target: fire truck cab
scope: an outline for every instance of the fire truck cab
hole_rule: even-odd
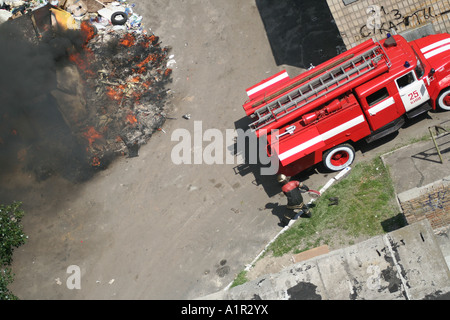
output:
[[[390,36],[379,42],[369,40],[293,78],[289,77],[284,70],[247,89],[249,100],[244,103],[243,108],[252,121],[250,127],[258,137],[267,136],[268,154],[277,156],[280,163],[278,172],[292,176],[320,162],[330,171],[339,171],[350,165],[355,157],[354,143],[364,138],[369,143],[398,130],[407,120],[430,110],[450,110],[450,34],[439,34],[428,36],[408,43],[404,38],[398,35]]]

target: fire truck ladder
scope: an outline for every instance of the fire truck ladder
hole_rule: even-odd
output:
[[[251,116],[258,119],[248,126],[255,131],[299,109],[309,103],[347,84],[351,81],[360,77],[374,69],[379,61],[386,57],[382,47],[379,43],[377,46],[355,57],[351,56],[343,63],[325,72],[319,77],[310,81],[299,87],[285,94],[281,97],[256,110]],[[386,60],[388,67],[390,67],[390,62]]]

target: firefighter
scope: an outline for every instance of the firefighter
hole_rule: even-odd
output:
[[[287,208],[290,212],[284,215],[288,223],[295,215],[295,210],[301,209],[304,216],[311,217],[311,213],[307,206],[304,204],[302,195],[300,189],[305,191],[309,191],[309,188],[304,184],[296,180],[288,181],[287,177],[283,174],[279,174],[277,178],[278,182],[281,184],[283,192],[287,198]]]

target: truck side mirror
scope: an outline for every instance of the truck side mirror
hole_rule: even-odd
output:
[[[436,69],[432,68],[429,73],[428,76],[431,77],[435,74],[435,70]]]

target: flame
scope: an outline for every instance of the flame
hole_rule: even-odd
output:
[[[90,77],[94,77],[96,75],[92,68],[90,61],[94,61],[95,57],[94,53],[87,47],[87,43],[96,35],[95,27],[86,21],[82,21],[80,27],[80,32],[82,40],[82,50],[79,52],[72,52],[69,56],[69,60],[77,65],[78,69],[84,72],[85,76]]]
[[[148,56],[142,61],[136,65],[138,69],[133,69],[134,72],[141,74],[145,73],[147,70],[146,65],[151,61],[155,61],[157,57],[155,54],[151,54]]]
[[[100,166],[101,163],[99,158],[96,156],[94,156],[91,163],[93,167],[94,166]]]
[[[135,76],[137,77],[133,77],[130,81],[130,82],[135,83],[136,83],[140,82],[141,78],[140,80],[140,76]]]
[[[138,122],[136,117],[132,114],[131,113],[126,116],[126,120],[131,124],[134,124]]]
[[[156,35],[152,35],[150,36],[146,36],[146,37],[148,41],[149,42],[153,45],[157,43],[159,41],[159,37],[155,36]]]
[[[95,72],[92,70],[91,63],[88,61],[93,61],[94,57],[94,55],[92,51],[86,48],[83,52],[77,52],[73,53],[69,56],[69,60],[75,64],[78,68],[80,70],[84,73],[86,77],[92,77],[96,76]]]
[[[155,45],[159,40],[159,37],[158,37],[154,35],[149,36],[147,35],[143,35],[144,41],[140,42],[140,44],[143,48],[147,48],[151,45]]]
[[[123,92],[123,88],[124,90],[126,86],[124,85],[119,85],[118,88],[120,90],[116,90],[112,87],[111,86],[107,87],[107,91],[106,93],[111,100],[120,101],[122,98],[124,93]]]
[[[153,61],[155,60],[155,56],[152,54],[150,55],[140,63],[138,64],[137,65],[138,68],[141,68],[148,63],[148,62]]]
[[[130,33],[126,33],[119,42],[119,44],[124,46],[126,47],[130,47],[134,45],[136,40],[135,36]]]
[[[91,126],[92,127],[88,127],[87,129],[83,134],[84,137],[88,140],[89,144],[89,146],[93,146],[92,145],[95,141],[95,140],[103,138],[103,136],[95,130],[95,128]]]
[[[85,20],[81,22],[80,29],[83,41],[83,42],[85,45],[96,35],[96,31],[94,26],[87,21]]]
[[[142,82],[142,86],[146,89],[149,89],[152,84],[153,83],[149,80],[150,81],[147,81],[143,83]]]

